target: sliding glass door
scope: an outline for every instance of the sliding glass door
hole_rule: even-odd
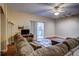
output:
[[[44,38],[44,23],[42,22],[37,22],[36,28],[36,32],[37,40],[38,41],[43,38]]]
[[[35,21],[37,22],[33,21],[32,20],[31,25],[32,23],[31,30],[34,35],[34,36],[39,44],[44,45],[42,46],[46,46],[46,47],[51,45],[51,41],[47,39],[45,39],[45,23],[43,22],[39,22]]]

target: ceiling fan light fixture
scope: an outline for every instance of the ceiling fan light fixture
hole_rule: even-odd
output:
[[[59,12],[55,12],[54,15],[57,15],[55,16],[59,15]]]

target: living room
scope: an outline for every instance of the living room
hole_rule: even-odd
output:
[[[5,25],[4,26],[4,20],[3,23],[3,24],[2,24],[2,21],[1,24],[2,31],[0,31],[5,33],[2,34],[1,32],[1,38],[3,36],[5,36],[5,38],[3,37],[3,38],[6,43],[6,45],[4,42],[3,46],[4,45],[2,50],[6,51],[7,49],[7,45],[11,44],[15,42],[14,39],[15,38],[11,38],[18,33],[23,34],[21,32],[23,31],[21,30],[29,29],[26,31],[30,31],[28,32],[32,34],[31,40],[32,38],[33,40],[38,42],[37,43],[35,46],[35,44],[33,43],[30,44],[35,48],[33,49],[38,50],[40,49],[41,50],[45,47],[48,47],[49,46],[58,44],[59,45],[58,43],[60,42],[61,43],[67,39],[70,39],[70,41],[77,38],[78,41],[79,39],[79,15],[78,11],[79,9],[79,5],[78,3],[74,4],[76,3],[73,4],[69,3],[70,4],[64,3],[51,3],[53,4],[49,3],[28,3],[30,4],[26,3],[18,3],[20,4],[16,3],[12,3],[8,4],[9,3],[5,4],[1,4],[2,6],[3,11],[6,16],[5,23]],[[35,54],[33,52],[32,56],[34,54],[34,55],[50,55],[48,56],[52,55],[52,56],[57,54],[51,54],[50,53],[46,54],[38,53],[40,54]],[[67,52],[63,52],[65,53],[63,54],[58,54],[59,55],[67,55],[65,54],[70,51],[71,53],[72,54],[68,54],[71,55],[72,55],[73,52],[72,52],[69,49]],[[41,45],[44,46],[43,48],[39,48],[39,49],[37,48],[36,45]],[[26,50],[21,51],[24,53],[23,55],[31,55],[30,54],[25,54],[23,51],[24,51]],[[77,50],[77,54],[76,52],[75,56],[76,54],[79,55]],[[77,49],[78,50],[79,50],[78,46]],[[49,50],[49,49],[45,51],[45,52]],[[9,54],[7,53],[7,55],[11,55]],[[75,42],[78,43],[79,43],[79,40],[78,42]],[[5,54],[5,52],[2,53]],[[56,39],[56,43],[55,41]],[[26,36],[27,38],[27,35]],[[2,38],[1,39],[2,41]],[[76,45],[75,43],[74,44]]]

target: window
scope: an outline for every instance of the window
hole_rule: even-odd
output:
[[[44,38],[44,23],[40,22],[37,22],[37,39],[42,38]]]
[[[44,35],[45,36],[44,32],[45,34],[45,23],[43,22],[38,22],[32,21],[31,23],[32,27],[31,25],[31,30],[34,35],[35,39],[37,39],[37,42],[42,45],[48,47],[46,46],[50,46],[51,45],[51,41],[49,39],[45,39]]]

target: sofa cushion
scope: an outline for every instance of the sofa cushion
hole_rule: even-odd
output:
[[[72,56],[72,52],[70,50],[68,53],[63,56]]]
[[[42,47],[41,45],[34,42],[29,42],[30,44],[34,49],[35,50]]]
[[[79,37],[75,39],[78,41],[78,45],[79,43]]]
[[[64,54],[60,47],[56,45],[53,46],[48,48],[52,56],[60,56],[64,55]]]
[[[65,55],[68,51],[68,46],[62,43],[63,44],[59,44],[56,46],[60,47],[60,48]]]
[[[78,46],[70,50],[73,52],[74,52],[79,49],[79,44]]]
[[[35,52],[32,53],[31,55],[34,55],[34,56],[62,56],[65,55],[68,52],[68,49],[67,48],[65,49],[65,47],[68,47],[63,44],[62,46],[59,46],[59,45],[54,45],[50,47],[45,47],[35,50]],[[63,47],[64,45],[65,47]],[[67,50],[66,49],[67,49]],[[65,50],[66,50],[66,51]]]
[[[79,46],[76,47],[72,49],[66,54],[64,55],[67,56],[79,56]]]
[[[49,54],[49,50],[47,48],[43,47],[43,48],[38,49],[35,51],[38,55],[39,56],[48,56]]]
[[[79,49],[77,49],[74,53],[73,51],[73,56],[79,56]]]
[[[33,49],[26,39],[19,34],[16,34],[15,38],[16,36],[16,39],[15,40],[17,48],[18,55],[22,55],[20,56],[25,55],[30,55],[34,50]]]
[[[78,41],[74,39],[69,39],[64,42],[69,48],[69,50],[72,49],[78,45]]]
[[[41,48],[38,49],[34,51],[36,52],[34,52],[30,55],[35,56],[52,56],[56,55],[54,50],[51,50],[50,48],[50,50],[45,47]]]

